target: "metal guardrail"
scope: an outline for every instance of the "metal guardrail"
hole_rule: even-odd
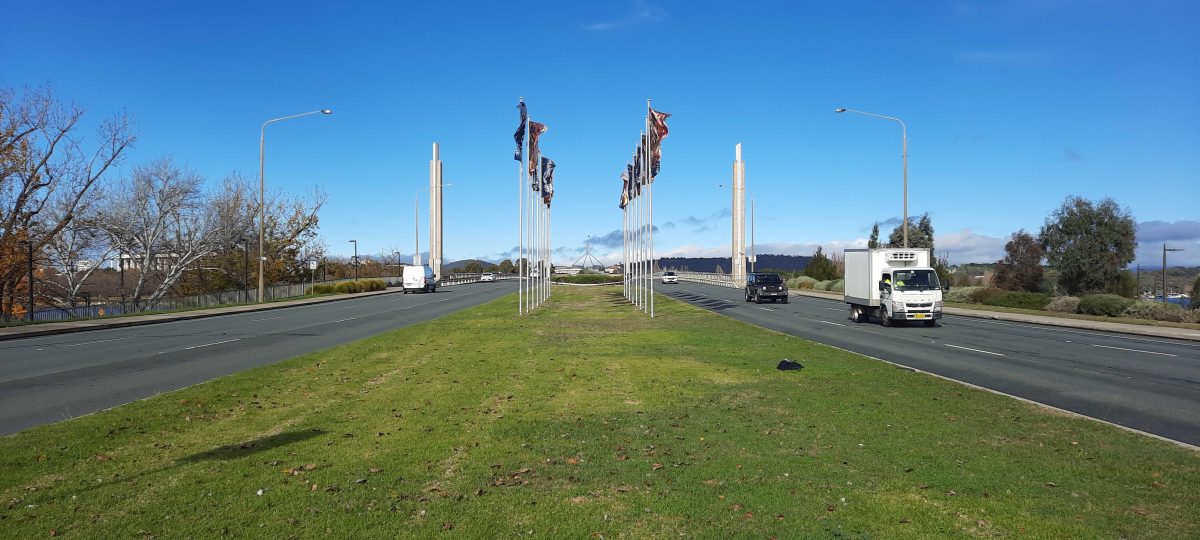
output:
[[[745,287],[745,281],[744,277],[736,280],[732,274],[720,274],[703,272],[683,271],[676,271],[677,277],[682,281],[687,281],[734,288],[741,288]]]

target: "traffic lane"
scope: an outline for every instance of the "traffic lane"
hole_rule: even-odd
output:
[[[992,331],[986,343],[977,343],[956,328],[956,322],[934,328],[915,326],[883,328],[876,324],[855,324],[848,321],[848,310],[837,313],[829,303],[797,296],[788,304],[760,305],[745,303],[741,290],[688,283],[689,289],[663,288],[669,295],[757,325],[996,390],[1192,444],[1200,444],[1200,397],[1194,381],[1200,380],[1195,372],[1183,379],[1151,377],[1121,369],[1083,369],[1095,360],[1090,350],[1085,355],[1076,350],[1054,351],[1065,356],[1065,361],[1038,357],[1017,343],[1023,341]],[[1108,361],[1119,352],[1102,350]]]
[[[397,304],[419,304],[430,298],[456,294],[458,290],[470,292],[473,286],[461,286],[430,295],[381,295],[317,304],[311,304],[258,312],[251,312],[141,326],[37,337],[0,343],[0,382],[15,380],[79,368],[123,361],[165,351],[208,346],[227,340],[262,334],[280,334],[297,331],[320,322],[330,323],[376,316]]]
[[[97,365],[86,366],[73,370],[0,383],[0,433],[6,434],[115,406],[258,366],[265,365],[409,325],[427,321],[510,294],[516,285],[463,287],[461,291],[412,296],[410,305],[397,302],[369,316],[339,323],[313,318],[309,326],[292,327],[282,332],[261,333],[203,347],[190,346]]]

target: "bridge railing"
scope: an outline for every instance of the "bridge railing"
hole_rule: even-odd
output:
[[[680,280],[734,288],[743,288],[745,285],[744,277],[736,280],[732,274],[721,274],[704,272],[684,271],[676,271],[676,275]]]

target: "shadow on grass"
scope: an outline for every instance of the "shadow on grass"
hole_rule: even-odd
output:
[[[242,458],[256,453],[302,441],[325,434],[326,432],[316,428],[306,430],[286,432],[239,443],[230,444],[180,458],[176,461],[180,463],[195,463],[210,460],[224,460]]]

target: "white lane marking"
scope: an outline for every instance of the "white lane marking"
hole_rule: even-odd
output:
[[[1178,356],[1175,354],[1165,353],[1159,352],[1142,350],[1118,347],[1101,345],[1095,344],[1091,344],[1091,346],[1096,347],[1119,350],[1149,354],[1161,355],[1165,356],[1176,357]]]
[[[827,310],[842,312],[847,310],[847,308],[830,308],[828,307],[824,309],[828,309]]]
[[[818,322],[832,325],[843,326],[847,326],[844,324],[835,322],[820,320],[816,321]]]
[[[272,317],[257,319],[252,320],[251,322],[255,322],[271,320],[279,319],[284,318],[281,316],[275,316],[277,317]]]
[[[975,352],[997,356],[1005,356],[1004,354],[987,351],[965,347],[949,344],[945,344],[946,346],[959,349],[967,350]]]
[[[1070,329],[1047,324],[1029,324],[987,320],[979,318],[960,315],[946,315],[949,317],[968,320],[973,322],[1006,326],[1022,327],[1043,330],[1104,337],[1109,338],[1154,343],[1159,343],[1178,346],[1191,347],[1200,347],[1200,344],[1184,342],[1169,341],[1119,333],[1120,332],[1104,333],[1083,331]]]
[[[234,342],[239,340],[242,338],[236,338],[234,339],[226,340],[217,342],[187,347],[183,350],[188,350],[205,347],[227,343]]]
[[[351,318],[342,319],[333,321],[331,321],[325,324],[332,324],[336,323],[349,321],[357,319],[355,317],[351,317]]]
[[[761,309],[767,311],[774,311],[774,309],[761,307],[758,307],[758,309]]]
[[[40,352],[46,348],[66,348],[101,343],[116,341],[121,340],[130,339],[134,336],[129,336],[125,337],[115,338],[110,339],[100,340],[70,344],[54,345],[50,345],[46,347],[35,349]]]

